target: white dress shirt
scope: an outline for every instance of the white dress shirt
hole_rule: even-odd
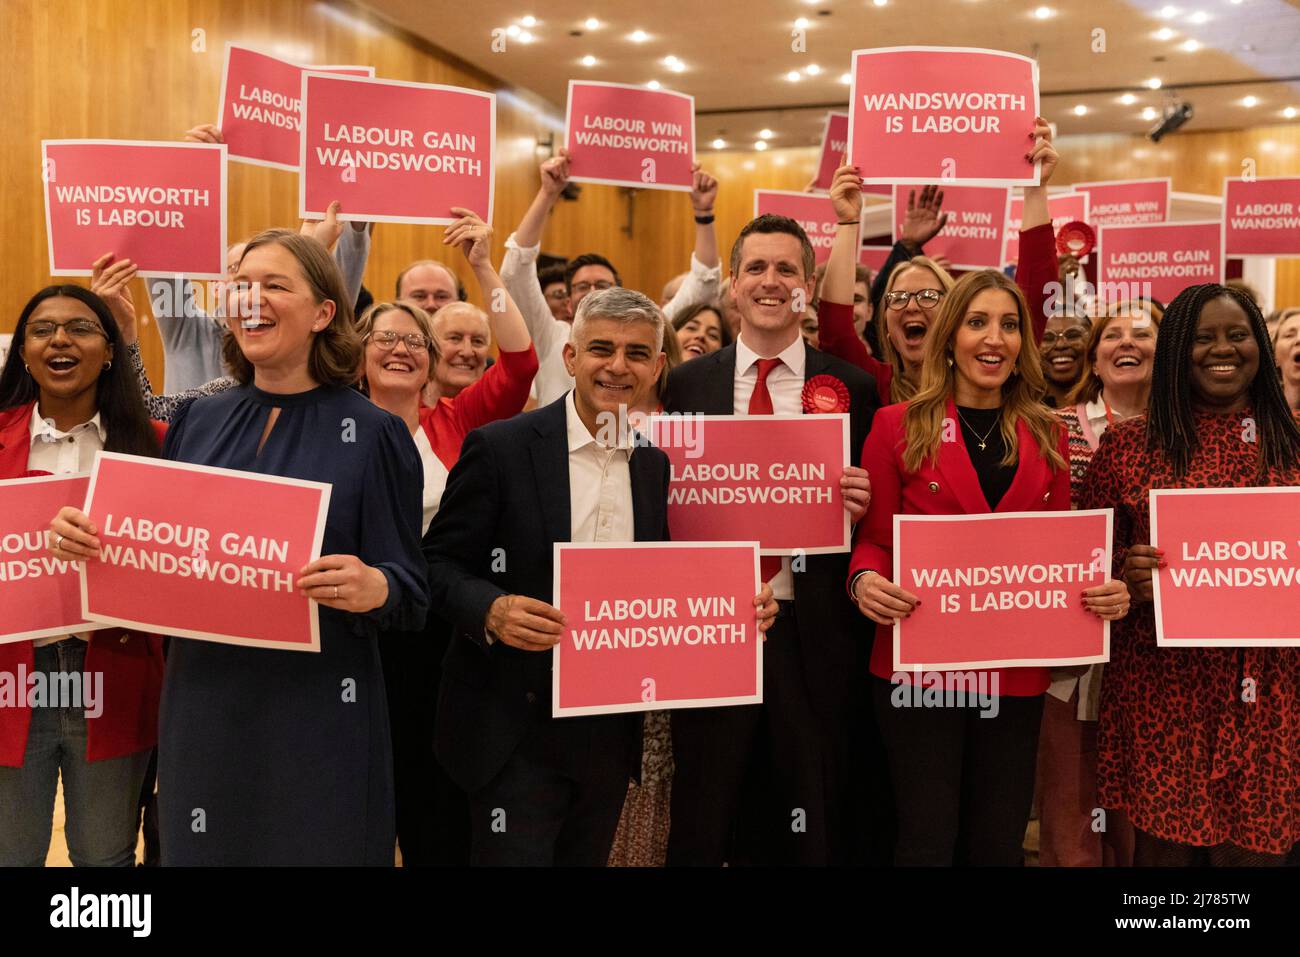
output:
[[[773,415],[802,415],[802,395],[805,383],[806,348],[803,339],[800,335],[776,357],[761,357],[747,346],[742,337],[737,339],[733,410],[738,415],[748,414],[749,404],[756,386],[758,374],[757,363],[760,358],[778,358],[782,363],[771,369],[765,381],[772,400]],[[788,556],[781,559],[781,571],[770,581],[776,600],[794,600],[791,560]]]
[[[413,437],[421,459],[423,470],[422,533],[427,532],[429,527],[439,508],[441,498],[445,491],[449,471],[433,450],[423,427],[417,427]]]
[[[29,428],[31,441],[27,467],[29,471],[47,472],[59,476],[87,473],[91,470],[96,452],[103,449],[106,435],[98,412],[88,421],[63,432],[56,428],[52,419],[44,419],[39,415],[39,403],[34,406]],[[88,641],[88,632],[76,635],[50,636],[34,640],[35,647],[48,645],[68,637],[77,637]]]
[[[593,437],[577,413],[574,395],[571,391],[566,399],[566,418],[569,459],[569,472],[571,527],[571,542],[629,542],[634,540],[633,507],[630,476],[631,434],[620,436],[620,445],[613,447],[604,446]]]

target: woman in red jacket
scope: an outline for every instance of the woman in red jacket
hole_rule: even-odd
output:
[[[971,707],[912,709],[894,706],[895,686],[914,681],[912,673],[893,674],[893,623],[913,611],[919,599],[890,582],[894,514],[970,514],[1069,509],[1070,497],[1066,437],[1054,415],[1041,404],[1044,381],[1031,340],[1029,309],[1016,284],[999,272],[984,270],[964,275],[945,298],[930,332],[916,394],[910,402],[880,409],[862,453],[862,465],[870,474],[873,495],[866,516],[859,525],[850,568],[849,589],[862,614],[877,623],[871,665],[875,709],[888,756],[898,821],[895,863],[902,865],[1014,865],[1022,863],[1021,846],[1032,799],[1037,739],[1048,670],[1040,667],[1012,668],[961,676],[944,672],[945,690],[979,686],[1000,698],[992,718]],[[1123,582],[1111,581],[1084,591],[1083,606],[1106,620],[1123,617],[1129,601]],[[961,441],[942,441],[949,428],[957,428]]]
[[[21,705],[0,708],[0,866],[42,866],[49,848],[56,786],[62,774],[69,856],[75,866],[133,866],[135,858],[141,788],[157,738],[157,712],[162,679],[161,642],[157,637],[113,628],[0,645],[0,675],[20,689]],[[105,303],[82,287],[54,285],[41,290],[25,305],[14,333],[14,345],[0,374],[0,479],[88,472],[98,450],[157,456],[163,427],[149,422],[129,364],[114,360],[125,355],[125,346]],[[45,674],[49,689],[65,684],[53,675],[82,673],[82,701],[31,700],[20,675]]]

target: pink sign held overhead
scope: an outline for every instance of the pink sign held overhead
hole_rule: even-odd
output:
[[[1084,664],[1109,660],[1109,623],[1084,610],[1080,592],[1103,584],[1111,577],[1112,509],[1086,511],[945,516],[894,515],[894,582],[922,600],[911,615],[894,623],[894,670],[939,670]]]
[[[1070,188],[1075,192],[1089,193],[1089,217],[1085,222],[1094,227],[1167,222],[1169,215],[1171,181],[1168,177],[1144,180],[1112,181],[1073,184]]]
[[[835,172],[844,162],[844,158],[847,154],[849,117],[847,112],[832,112],[827,114],[822,136],[817,174],[813,183],[815,190],[830,191]]]
[[[1065,193],[1048,195],[1048,211],[1054,233],[1070,222],[1086,222],[1088,206],[1088,193]],[[1024,200],[1023,196],[1011,196],[1003,252],[1003,265],[1012,265],[1018,263],[1019,251],[1019,235],[1022,225]]]
[[[105,624],[85,622],[81,614],[79,574],[75,563],[54,558],[49,552],[49,523],[63,506],[80,506],[84,500],[88,476],[32,477],[0,481],[0,609],[0,644],[106,628]]]
[[[969,48],[910,46],[853,51],[849,135],[851,161],[860,167],[866,183],[942,184],[992,186],[1039,185],[1039,168],[1027,159],[1039,104],[1037,62],[1028,57],[999,51]]]
[[[834,238],[838,228],[837,216],[830,198],[824,194],[787,191],[756,189],[754,193],[754,215],[775,214],[794,219],[806,232],[814,250],[816,263],[820,265],[829,259]],[[859,241],[861,226],[860,220],[858,227]]]
[[[1224,261],[1222,243],[1222,224],[1218,222],[1178,222],[1147,225],[1107,226],[1100,227],[1097,248],[1098,270],[1098,294],[1108,301],[1125,299],[1152,298],[1167,304],[1186,287],[1206,283],[1221,283],[1224,277]]]
[[[142,629],[159,634],[256,647],[319,652],[318,605],[294,588],[300,570],[319,556],[331,490],[328,484],[103,452],[97,454],[83,509],[99,529],[102,559],[83,562],[80,595],[83,616],[93,621]],[[233,508],[239,503],[256,503],[256,507]]]
[[[224,279],[226,243],[226,149],[225,145],[143,141],[91,140],[47,140],[42,142],[45,217],[51,276],[90,276],[93,262],[109,251],[119,260],[131,259],[143,274],[186,274],[193,278]]]
[[[566,109],[566,147],[570,155],[570,180],[629,187],[688,191],[692,188],[695,151],[694,98],[690,95],[633,85],[570,80]]]
[[[1245,180],[1240,178],[1225,179],[1224,224],[1224,251],[1226,256],[1256,256],[1293,257],[1300,256],[1300,177]]]
[[[298,172],[301,122],[301,78],[304,71],[326,72],[339,75],[373,77],[376,69],[369,66],[302,66],[232,43],[227,43],[220,98],[220,113],[217,123],[232,160]]]
[[[1300,646],[1300,618],[1296,613],[1296,592],[1300,585],[1300,488],[1153,489],[1150,493],[1151,544],[1163,550],[1166,567],[1155,570],[1152,586],[1158,646],[1168,647],[1245,647]]]
[[[451,207],[464,207],[491,223],[494,182],[495,94],[453,87],[388,80],[341,77],[307,71],[302,78],[304,125],[301,133],[299,195],[300,217],[321,220],[333,199],[341,202],[339,219],[420,224],[449,224],[458,218]]]
[[[554,602],[567,618],[562,638],[553,651],[553,717],[651,710],[752,704],[762,702],[762,639],[757,629],[755,598],[760,590],[756,542],[648,543],[554,544]]]
[[[926,245],[926,256],[947,258],[955,270],[1001,268],[1003,240],[1007,222],[1010,190],[1004,187],[950,186],[941,183],[942,211],[949,217],[942,231]],[[920,187],[895,186],[893,202],[894,240],[900,239],[910,193],[920,194]]]
[[[850,551],[850,528],[839,485],[843,468],[849,464],[848,388],[828,375],[809,381],[804,403],[819,409],[819,414],[755,416],[701,415],[665,415],[651,417],[651,442],[669,457],[671,468],[668,508],[669,527],[674,541],[741,541],[758,538],[764,555],[837,553]]]

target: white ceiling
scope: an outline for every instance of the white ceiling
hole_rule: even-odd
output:
[[[719,136],[732,148],[749,146],[763,127],[775,131],[772,147],[816,144],[827,107],[846,107],[849,88],[840,82],[853,49],[913,44],[996,48],[1039,58],[1044,111],[1062,134],[1141,133],[1154,124],[1140,115],[1145,106],[1160,111],[1171,89],[1193,104],[1195,116],[1183,129],[1231,129],[1290,121],[1282,110],[1300,110],[1300,83],[1275,79],[1300,76],[1300,0],[1187,0],[1171,4],[1158,0],[1044,0],[888,0],[880,7],[870,0],[476,0],[471,4],[441,0],[364,0],[365,8],[512,85],[539,93],[562,116],[567,81],[573,77],[642,84],[652,80],[695,97],[700,151]],[[799,16],[807,19],[805,51],[792,51],[792,31]],[[532,43],[507,33],[504,50],[493,50],[493,28],[531,33]],[[685,67],[676,73],[663,62],[671,54]],[[1151,77],[1161,78],[1162,90],[1145,88]],[[628,38],[637,29],[648,35],[642,43]],[[1034,15],[1040,5],[1053,11],[1046,19]],[[1252,108],[1241,104],[1247,95],[1259,100]],[[529,14],[538,20],[531,28],[521,24]],[[1189,86],[1243,80],[1230,86]],[[594,30],[584,25],[589,16],[600,22]],[[597,58],[594,66],[582,65],[584,55]],[[1121,101],[1126,90],[1136,99],[1129,105]],[[789,71],[800,71],[797,83],[786,78]]]

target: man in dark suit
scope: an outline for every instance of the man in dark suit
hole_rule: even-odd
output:
[[[424,543],[433,597],[455,629],[444,663],[437,718],[435,751],[450,775],[470,796],[473,865],[605,865],[630,781],[639,769],[641,722],[637,713],[551,719],[551,651],[562,633],[564,617],[553,605],[553,543],[667,540],[668,459],[660,450],[640,444],[626,426],[628,410],[647,405],[665,360],[662,348],[666,322],[655,304],[639,293],[616,287],[583,298],[563,357],[576,389],[542,409],[470,432]],[[777,611],[766,589],[758,613],[762,630]]]
[[[730,846],[743,796],[754,807],[753,832],[744,843],[759,862],[817,864],[846,862],[851,852],[852,727],[865,684],[857,645],[868,639],[845,592],[847,553],[782,559],[780,568],[764,567],[781,608],[764,649],[764,704],[675,713],[673,723],[675,770],[668,863],[714,865],[747,857]],[[856,464],[878,403],[873,377],[858,368],[804,344],[800,321],[814,293],[814,252],[801,226],[786,217],[764,215],[744,226],[731,253],[731,290],[742,318],[738,342],[678,367],[670,375],[664,399],[665,412],[715,414],[798,414],[804,411],[803,387],[814,378],[838,380],[850,418],[850,451]],[[849,468],[840,482],[848,511],[855,522],[869,502],[869,483],[862,469]],[[757,773],[766,780],[760,789],[745,785]]]

